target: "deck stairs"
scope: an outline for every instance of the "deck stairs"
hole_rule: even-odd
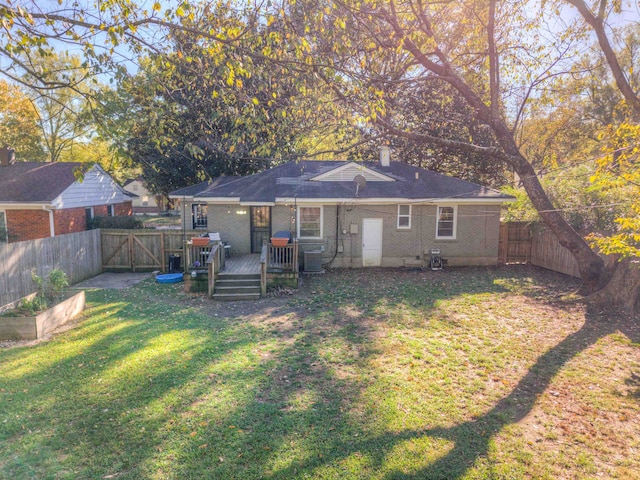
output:
[[[261,281],[260,274],[244,273],[234,273],[220,272],[216,279],[213,297],[213,299],[221,301],[256,300],[260,298],[261,286]]]

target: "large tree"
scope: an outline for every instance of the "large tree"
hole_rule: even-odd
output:
[[[216,45],[204,44],[190,33],[181,30],[173,32],[170,51],[151,55],[143,62],[140,73],[121,84],[130,103],[130,111],[135,113],[127,143],[129,156],[142,167],[148,187],[154,191],[166,193],[177,188],[220,175],[244,175],[254,173],[271,165],[306,154],[310,145],[306,140],[323,136],[338,130],[346,114],[340,110],[338,104],[323,103],[325,85],[308,70],[278,64],[262,53],[285,48],[281,24],[256,22],[225,7],[219,5],[196,13],[188,24],[191,30],[209,30],[224,31],[229,36],[244,32],[235,44],[220,48]],[[250,57],[246,52],[255,52]]]
[[[17,161],[41,161],[45,159],[45,154],[42,144],[42,137],[38,122],[38,114],[29,97],[18,87],[0,79],[0,146],[8,146],[15,149]]]
[[[560,241],[576,258],[583,281],[583,293],[593,293],[606,285],[610,275],[602,259],[572,227],[548,197],[532,164],[522,151],[516,133],[530,105],[536,102],[547,80],[573,71],[572,58],[588,38],[576,23],[563,31],[547,32],[556,36],[554,42],[540,40],[542,26],[553,14],[541,9],[532,14],[530,2],[427,2],[420,0],[384,1],[351,1],[296,3],[287,10],[292,30],[317,49],[317,56],[322,55],[322,72],[345,100],[357,93],[368,97],[371,108],[366,117],[393,134],[421,143],[455,149],[466,154],[481,154],[513,169],[543,221],[552,229]],[[446,83],[465,101],[473,116],[493,139],[491,144],[483,144],[471,135],[463,140],[442,135],[405,130],[387,104],[376,65],[380,63],[379,57],[401,50],[412,58],[412,67],[401,76],[390,80],[417,83],[437,80]],[[613,71],[618,87],[625,82]],[[608,59],[616,54],[607,51],[601,42]]]
[[[26,73],[22,79],[24,83],[37,83],[41,80],[58,85],[58,88],[32,90],[30,95],[38,117],[38,124],[41,130],[44,148],[49,162],[66,161],[73,161],[81,159],[83,146],[90,138],[92,131],[92,122],[90,113],[88,71],[82,66],[80,57],[63,54],[53,54],[35,59],[27,59],[31,70],[39,72],[37,78],[31,73]]]

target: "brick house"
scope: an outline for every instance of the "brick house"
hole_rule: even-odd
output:
[[[300,258],[306,250],[322,251],[322,263],[337,267],[402,266],[425,266],[432,249],[439,249],[449,265],[497,265],[501,204],[515,200],[493,189],[402,163],[389,161],[389,150],[383,148],[379,162],[317,161],[290,162],[251,176],[220,178],[173,192],[169,196],[183,201],[183,222],[186,228],[199,228],[211,232],[219,232],[222,240],[229,243],[233,254],[259,253],[263,244],[277,231],[288,230],[298,241]]]
[[[12,155],[8,155],[5,149],[0,156],[0,242],[16,242],[87,230],[88,221],[95,216],[132,215],[132,198],[97,164],[85,171],[80,181],[75,175],[83,168],[83,164],[66,162],[47,163],[35,162],[15,162]]]

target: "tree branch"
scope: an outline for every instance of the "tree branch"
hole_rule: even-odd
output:
[[[619,63],[616,55],[611,45],[604,27],[604,18],[607,1],[601,0],[599,10],[598,16],[595,16],[583,0],[564,0],[568,3],[574,6],[587,23],[591,26],[597,37],[600,46],[612,73],[617,86],[620,91],[629,105],[633,110],[636,118],[640,116],[640,98],[633,90]]]
[[[386,130],[390,134],[410,140],[415,142],[439,145],[443,147],[451,148],[466,153],[471,153],[490,156],[491,157],[511,164],[510,159],[501,148],[480,146],[466,142],[457,141],[422,133],[408,132],[394,126],[388,121],[382,118],[377,118],[375,121],[376,124]]]

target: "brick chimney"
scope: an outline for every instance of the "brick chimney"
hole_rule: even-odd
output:
[[[0,166],[7,166],[15,164],[15,151],[11,148],[7,146],[0,148]]]

